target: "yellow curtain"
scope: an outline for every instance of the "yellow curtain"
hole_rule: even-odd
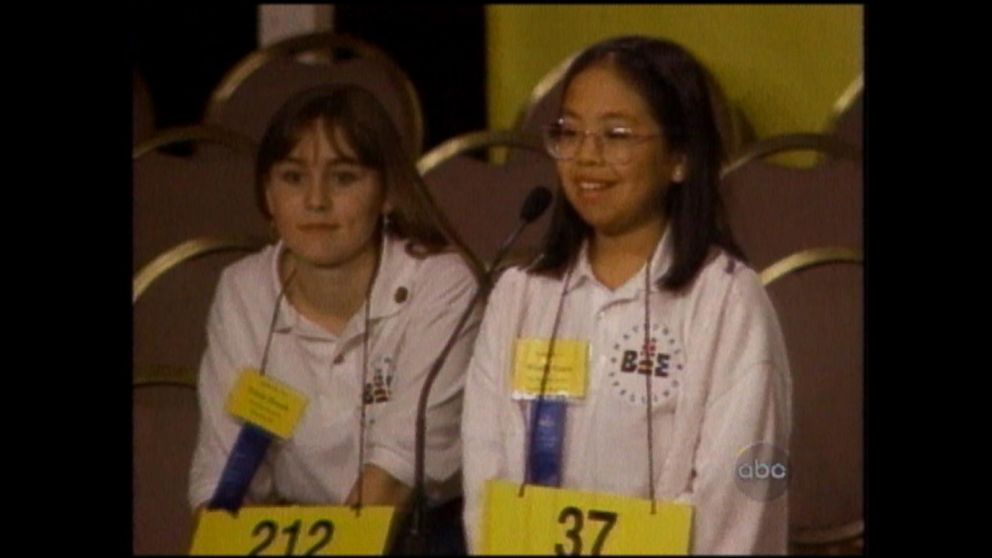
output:
[[[687,47],[715,74],[730,101],[741,108],[758,138],[787,133],[823,131],[835,102],[862,71],[863,7],[856,5],[498,5],[487,6],[488,112],[490,128],[510,128],[519,110],[541,78],[568,56],[597,41],[618,35],[639,34],[669,38]]]

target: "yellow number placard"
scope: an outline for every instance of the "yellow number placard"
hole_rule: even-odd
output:
[[[691,505],[657,501],[655,513],[651,514],[651,501],[608,494],[583,492],[528,485],[523,496],[519,496],[519,483],[494,480],[487,483],[481,545],[483,554],[512,555],[542,554],[547,555],[683,555],[688,554],[692,514]]]
[[[364,506],[358,514],[354,508],[343,506],[290,506],[286,507],[242,507],[236,517],[224,510],[202,512],[189,554],[194,555],[383,555],[390,537],[395,508],[388,506]]]
[[[549,396],[580,399],[585,397],[588,353],[588,342],[575,340],[557,339],[544,393]],[[513,366],[513,398],[518,399],[534,399],[541,393],[541,383],[549,353],[550,340],[540,339],[517,339],[515,343]]]
[[[257,370],[247,369],[241,373],[228,399],[227,410],[230,414],[256,425],[283,439],[290,439],[293,430],[300,419],[307,402],[306,397],[284,384],[262,375]]]

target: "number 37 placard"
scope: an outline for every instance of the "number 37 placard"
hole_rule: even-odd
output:
[[[692,507],[684,504],[658,502],[653,514],[648,500],[606,494],[582,492],[527,485],[523,497],[519,496],[519,483],[495,480],[487,484],[481,549],[484,554],[610,555],[615,554],[688,554]]]

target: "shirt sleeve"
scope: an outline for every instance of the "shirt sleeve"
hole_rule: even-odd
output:
[[[464,410],[462,422],[464,496],[464,524],[469,553],[474,554],[480,553],[482,512],[485,482],[491,479],[507,477],[508,472],[502,449],[502,418],[500,412],[500,404],[508,396],[503,389],[503,376],[507,370],[508,358],[507,354],[511,335],[508,322],[505,317],[509,312],[507,304],[508,281],[500,281],[489,300],[466,379]]]
[[[242,426],[241,422],[228,415],[225,409],[227,398],[241,371],[254,362],[250,330],[246,322],[250,319],[247,310],[236,295],[232,278],[228,269],[221,276],[208,316],[207,327],[207,348],[201,361],[198,382],[198,395],[200,415],[198,437],[190,473],[189,498],[193,510],[209,501],[213,494]],[[254,478],[246,499],[250,502],[264,502],[272,491],[271,472],[268,462],[264,460]]]
[[[415,305],[408,310],[413,313],[404,334],[405,340],[397,357],[392,401],[382,408],[374,428],[370,429],[367,463],[375,464],[406,485],[412,487],[414,483],[415,435],[416,414],[421,391],[430,370],[474,296],[477,284],[474,277],[458,256],[447,256],[432,269],[423,270],[420,284],[414,293]],[[439,500],[449,496],[461,464],[459,429],[465,373],[478,327],[480,310],[475,308],[467,321],[433,383],[427,405],[425,443],[425,489],[430,499]]]
[[[753,273],[748,271],[735,278],[725,307],[715,327],[716,336],[713,340],[713,371],[694,462],[694,475],[689,500],[695,505],[692,554],[785,554],[787,546],[788,523],[787,492],[776,493],[772,488],[776,482],[739,479],[738,458],[751,456],[745,450],[757,444],[787,452],[791,418],[791,387],[787,358],[781,332],[770,300]],[[772,459],[771,452],[763,452],[760,460]]]

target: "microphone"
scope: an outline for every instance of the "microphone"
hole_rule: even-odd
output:
[[[479,300],[487,296],[492,287],[492,277],[500,263],[525,227],[537,220],[547,209],[553,198],[551,191],[543,186],[537,186],[530,191],[523,204],[519,216],[520,222],[499,248],[467,308],[463,312],[455,328],[428,373],[420,394],[416,418],[415,459],[415,473],[411,524],[406,543],[405,555],[424,555],[426,550],[426,538],[424,530],[424,520],[426,501],[424,486],[426,415],[427,401],[434,381],[452,349],[457,338]]]
[[[538,186],[530,191],[521,209],[520,218],[526,224],[530,224],[541,216],[547,208],[552,200],[553,196],[550,190],[543,186]]]
[[[552,200],[553,196],[549,189],[543,186],[537,186],[530,191],[523,204],[519,216],[520,222],[517,227],[499,248],[485,277],[487,286],[489,285],[492,274],[525,227],[535,221],[546,211]]]

